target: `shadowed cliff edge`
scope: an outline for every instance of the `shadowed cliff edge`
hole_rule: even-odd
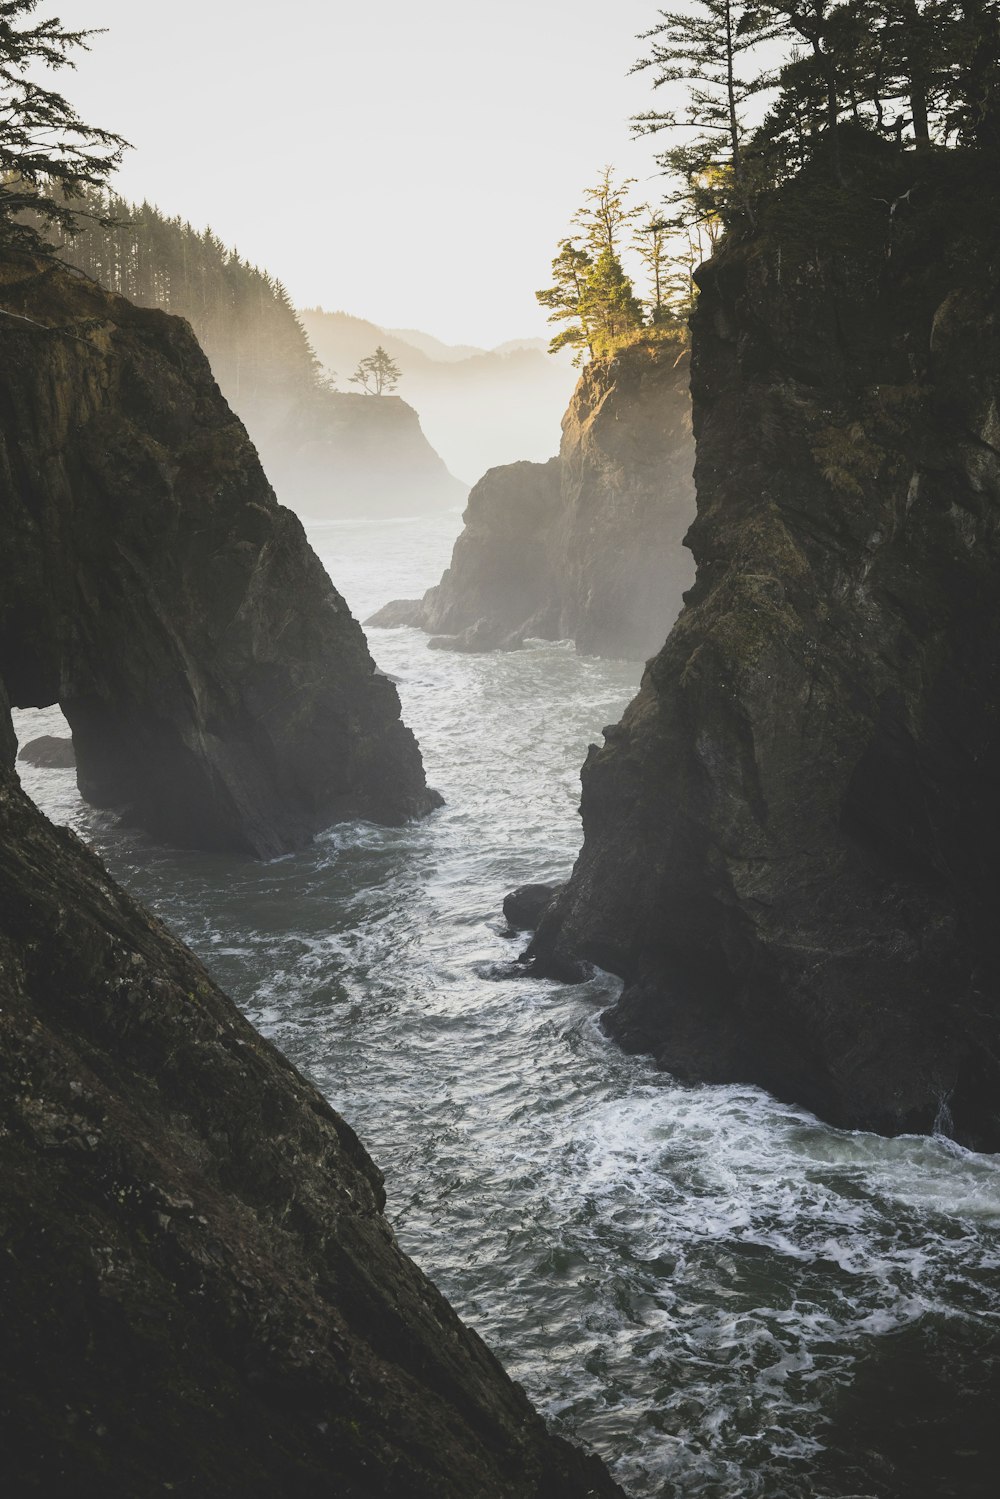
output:
[[[684,611],[622,720],[590,754],[583,772],[584,847],[569,885],[543,919],[531,952],[543,969],[582,955],[625,977],[625,989],[606,1024],[628,1047],[650,1051],[681,1079],[756,1082],[840,1125],[892,1132],[942,1129],[974,1147],[1000,1150],[1000,1018],[996,910],[1000,871],[1000,468],[997,221],[994,164],[967,151],[916,162],[883,153],[836,203],[817,172],[787,186],[771,203],[755,236],[731,240],[703,270],[692,339],[698,517],[688,537],[699,571]]]
[[[682,593],[692,576],[691,559],[681,543],[694,513],[693,446],[688,388],[689,359],[682,341],[635,344],[584,369],[565,417],[560,455],[545,464],[522,462],[491,469],[472,490],[449,569],[421,600],[395,600],[365,622],[377,626],[417,626],[433,634],[435,647],[466,651],[518,648],[525,638],[572,639],[581,653],[642,660],[660,647],[680,608]]]
[[[4,1307],[4,1357],[0,1364],[0,1476],[4,1493],[135,1498],[171,1490],[194,1494],[351,1499],[622,1499],[601,1464],[552,1435],[485,1346],[397,1246],[385,1217],[382,1178],[346,1122],[244,1019],[187,950],[115,884],[73,833],[49,825],[17,785],[9,707],[0,688],[0,1240],[0,1291]]]
[[[190,327],[178,318],[134,305],[51,263],[20,259],[0,265],[0,522],[6,542],[0,557],[0,676],[15,707],[61,705],[72,729],[82,795],[94,805],[117,807],[165,841],[271,857],[291,850],[334,821],[358,817],[398,824],[441,803],[426,786],[417,743],[401,721],[394,685],[376,672],[362,632],[309,546],[299,520],[277,503],[244,428],[224,402]]]

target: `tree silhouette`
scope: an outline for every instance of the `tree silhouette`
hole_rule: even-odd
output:
[[[44,231],[54,226],[69,234],[77,227],[80,218],[72,203],[87,189],[102,185],[119,163],[127,144],[119,135],[85,124],[65,97],[35,80],[38,68],[53,70],[75,66],[70,54],[74,49],[87,47],[94,30],[66,30],[57,17],[33,23],[30,18],[39,0],[2,0],[0,7],[0,241],[10,247],[51,254]],[[32,211],[29,219],[22,217],[26,209]]]
[[[375,352],[360,361],[354,373],[350,378],[352,383],[360,385],[366,393],[381,396],[394,390],[402,375],[401,369],[382,346],[377,346]]]

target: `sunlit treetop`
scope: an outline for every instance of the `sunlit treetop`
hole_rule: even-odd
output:
[[[39,0],[0,0],[0,241],[6,249],[48,251],[44,230],[55,227],[72,234],[78,215],[72,203],[88,188],[100,187],[118,166],[128,144],[117,134],[85,123],[64,96],[37,80],[47,72],[75,66],[72,52],[87,48],[95,30],[67,30],[57,17],[36,19]],[[23,216],[30,209],[30,221]]]

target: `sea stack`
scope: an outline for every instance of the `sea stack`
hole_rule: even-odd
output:
[[[817,242],[823,179],[808,175],[779,192],[753,234],[732,237],[701,273],[692,358],[698,516],[688,536],[699,570],[687,606],[621,722],[583,768],[584,847],[567,889],[544,918],[533,949],[539,963],[583,955],[623,976],[626,986],[606,1021],[614,1034],[685,1079],[758,1083],[840,1125],[888,1132],[945,1130],[975,1148],[1000,1150],[1000,1015],[995,904],[1000,872],[1000,471],[997,215],[985,159],[970,151],[929,159],[912,194],[912,162],[884,153]]]
[[[56,264],[20,257],[0,267],[0,520],[6,540],[0,560],[0,677],[14,706],[60,704],[71,726],[81,792],[93,805],[117,807],[164,841],[269,857],[295,849],[334,821],[358,817],[395,824],[423,814],[441,801],[426,785],[417,743],[402,722],[395,687],[376,672],[361,629],[309,546],[299,520],[278,504],[244,428],[226,404],[187,322],[155,310],[141,309]]]
[[[693,462],[687,345],[680,336],[637,343],[584,368],[565,417],[559,456],[544,464],[522,462],[492,469],[473,487],[449,568],[422,600],[394,601],[365,622],[377,626],[415,625],[431,633],[436,647],[475,651],[517,648],[526,638],[571,639],[583,654],[642,660],[660,648],[679,610],[694,567],[682,541],[694,514]]]

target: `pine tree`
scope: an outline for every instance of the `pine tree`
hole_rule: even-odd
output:
[[[606,247],[597,258],[587,275],[581,307],[581,311],[592,333],[594,353],[599,356],[609,356],[643,326],[641,306],[634,294],[633,287],[616,254]]]
[[[45,253],[48,248],[43,229],[54,226],[71,234],[79,222],[73,203],[86,189],[102,185],[120,162],[127,144],[119,135],[85,124],[65,97],[35,80],[39,68],[54,70],[75,66],[70,54],[77,48],[87,48],[94,31],[65,29],[57,18],[31,22],[39,0],[0,0],[0,240],[9,247]]]
[[[595,351],[587,318],[584,298],[587,279],[593,265],[592,256],[570,239],[561,241],[558,253],[552,263],[553,286],[536,292],[536,298],[541,305],[549,309],[548,322],[567,324],[550,341],[549,352],[553,354],[566,347],[588,352],[593,357]]]
[[[622,236],[630,224],[642,214],[642,208],[629,205],[628,199],[630,190],[635,184],[636,178],[625,178],[619,185],[614,182],[614,168],[606,166],[594,186],[584,190],[585,202],[574,216],[573,222],[580,227],[587,250],[595,258],[607,250],[613,257],[618,254]]]
[[[570,346],[578,351],[575,363],[579,363],[585,349],[592,357],[612,352],[613,347],[642,325],[642,310],[619,256],[619,247],[629,226],[645,211],[629,203],[629,193],[635,178],[616,183],[613,168],[606,167],[594,186],[584,190],[584,202],[572,219],[582,232],[563,240],[552,263],[553,285],[535,293],[540,304],[549,309],[549,322],[566,324],[551,340],[549,353]]]
[[[631,71],[655,70],[654,88],[683,82],[687,87],[686,110],[652,111],[635,117],[633,124],[640,135],[675,129],[688,137],[666,151],[660,164],[689,178],[709,168],[725,169],[738,200],[746,200],[744,146],[748,130],[745,111],[750,100],[774,81],[755,56],[762,43],[772,40],[777,28],[760,17],[760,6],[741,0],[695,0],[690,11],[660,11],[660,22],[640,38],[651,43],[648,54],[636,61]]]

